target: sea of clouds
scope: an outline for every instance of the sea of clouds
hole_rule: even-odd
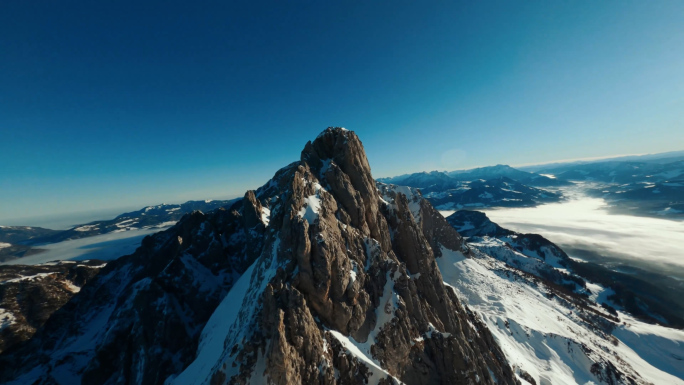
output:
[[[87,260],[91,259],[108,260],[116,259],[122,256],[133,253],[141,244],[142,239],[146,236],[169,228],[164,226],[163,228],[143,229],[139,229],[98,235],[80,239],[70,240],[52,244],[36,246],[36,248],[45,250],[40,253],[21,258],[8,261],[0,264],[27,264],[29,265],[38,264],[60,260]]]
[[[582,250],[598,254],[607,261],[617,262],[679,277],[684,277],[684,221],[624,215],[609,214],[604,200],[575,194],[569,201],[529,208],[494,209],[486,210],[486,214],[495,222],[505,228],[520,232],[541,234],[564,249],[572,257],[583,258]]]

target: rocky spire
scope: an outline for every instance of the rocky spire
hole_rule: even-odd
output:
[[[444,286],[435,258],[445,247],[461,253],[462,241],[454,229],[415,191],[398,191],[392,186],[381,186],[382,194],[374,182],[361,141],[353,132],[338,128],[329,128],[303,149],[300,163],[287,176],[288,184],[271,213],[272,238],[252,278],[272,277],[257,300],[257,308],[251,311],[254,317],[241,321],[244,334],[228,335],[225,342],[235,353],[222,355],[215,366],[221,368],[211,374],[217,383],[244,383],[249,378],[266,378],[274,384],[308,383],[320,384],[347,383],[401,383],[420,384],[515,383],[515,379],[501,351],[483,324],[463,308],[453,293]]]
[[[301,162],[307,164],[318,179],[327,186],[329,191],[341,206],[340,216],[345,219],[349,217],[350,224],[379,241],[384,251],[389,251],[390,241],[386,228],[381,228],[380,214],[378,209],[379,199],[378,193],[363,146],[359,138],[353,132],[339,127],[325,129],[313,142],[308,142],[302,152]]]

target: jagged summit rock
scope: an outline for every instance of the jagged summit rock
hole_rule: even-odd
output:
[[[147,238],[135,253],[112,262],[61,310],[30,341],[0,358],[0,381],[12,383],[64,384],[68,383],[205,384],[363,384],[512,384],[517,382],[509,364],[487,328],[444,285],[436,259],[444,253],[469,254],[456,230],[414,189],[375,183],[362,144],[354,132],[339,128],[328,128],[303,149],[300,160],[278,171],[270,181],[231,206],[208,213],[195,212],[185,216],[175,227]]]

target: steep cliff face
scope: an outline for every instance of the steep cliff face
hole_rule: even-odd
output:
[[[174,228],[147,238],[136,252],[111,263],[45,325],[39,333],[14,354],[1,356],[0,380],[22,382],[67,383],[222,384],[272,383],[277,384],[394,384],[512,384],[517,382],[509,364],[487,328],[445,287],[436,259],[443,253],[469,254],[459,235],[428,202],[396,186],[375,184],[360,139],[351,131],[331,127],[305,146],[300,160],[278,171],[272,180],[231,207],[206,214],[198,212],[185,216]]]
[[[375,186],[360,140],[353,133],[342,129],[328,129],[304,149],[300,161],[282,176],[278,193],[264,194],[270,187],[262,190],[260,194],[274,196],[269,203],[271,215],[264,252],[256,262],[240,311],[228,320],[232,326],[203,335],[207,351],[212,340],[222,341],[226,348],[213,354],[202,354],[202,342],[197,361],[176,379],[176,383],[227,383],[311,383],[315,384],[400,383],[418,384],[514,383],[513,375],[503,355],[486,329],[464,309],[452,292],[445,287],[434,257],[445,248],[461,252],[462,239],[425,200],[411,201],[396,186]]]

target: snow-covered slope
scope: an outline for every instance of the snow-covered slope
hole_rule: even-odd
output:
[[[453,250],[440,244],[441,256],[437,261],[445,283],[458,295],[459,299],[481,318],[495,337],[522,382],[532,384],[684,384],[684,331],[643,322],[620,310],[616,312],[617,317],[601,305],[613,291],[598,284],[589,282],[573,273],[569,257],[557,246],[539,235],[531,234],[519,234],[496,225],[481,212],[460,212],[448,218],[451,224],[469,238],[466,253],[463,249]],[[401,190],[414,205],[420,205],[420,192],[402,187]]]
[[[532,378],[539,384],[626,383],[683,384],[684,331],[646,324],[620,312],[621,323],[613,323],[600,318],[601,309],[597,306],[583,308],[561,296],[555,295],[553,289],[491,257],[473,247],[475,258],[465,258],[460,252],[446,252],[438,261],[444,279],[465,303],[483,319],[494,335],[521,379]]]

